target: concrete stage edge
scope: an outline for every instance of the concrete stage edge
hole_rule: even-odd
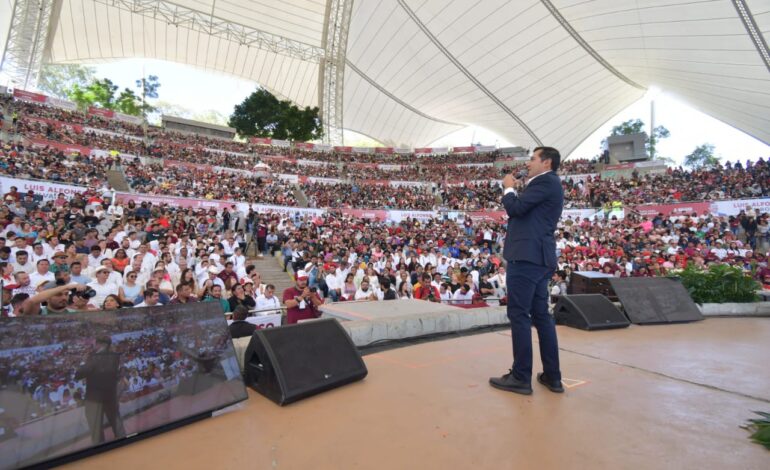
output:
[[[409,299],[383,302],[340,302],[321,306],[324,317],[337,318],[351,337],[356,346],[363,347],[378,341],[403,339],[424,336],[432,334],[463,331],[477,327],[508,324],[505,307],[495,306],[476,308],[466,308],[418,300]]]
[[[240,409],[71,464],[71,469],[176,468],[205,469],[460,469],[564,468],[623,469],[698,468],[709,469],[767,469],[770,456],[767,450],[749,441],[747,432],[739,427],[758,410],[770,411],[770,375],[766,364],[770,353],[770,318],[710,318],[698,323],[630,327],[626,329],[589,332],[558,326],[562,365],[567,391],[559,396],[534,383],[534,395],[522,396],[489,388],[488,377],[506,372],[511,362],[511,339],[506,330],[425,343],[364,356],[370,375],[364,380],[282,408],[254,392]],[[541,370],[538,358],[534,370]]]

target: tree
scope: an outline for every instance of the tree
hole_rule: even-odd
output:
[[[141,89],[141,113],[145,118],[148,113],[153,112],[157,109],[147,102],[148,98],[156,99],[159,97],[158,90],[161,86],[157,75],[149,75],[147,78],[143,77],[140,79],[136,80],[136,87]]]
[[[644,132],[645,124],[641,119],[635,119],[626,121],[612,128],[611,136],[627,135]],[[656,144],[662,139],[670,137],[670,132],[663,126],[657,126],[652,130],[652,135],[647,138],[645,143],[645,147],[648,154],[652,160],[656,157]]]
[[[41,67],[40,77],[38,83],[38,88],[47,95],[67,100],[69,91],[76,85],[85,88],[94,80],[95,68],[80,65],[70,64],[58,65],[48,64]]]
[[[236,105],[228,123],[231,127],[235,128],[240,135],[245,137],[249,136],[270,137],[278,139],[289,139],[297,141],[305,141],[318,139],[323,136],[318,107],[306,107],[302,109],[293,104],[288,100],[280,100],[264,88],[259,88],[249,96],[241,103]]]
[[[132,90],[128,88],[125,88],[115,101],[114,110],[121,113],[136,116],[142,116],[142,109],[140,100]]]
[[[720,157],[714,155],[714,145],[706,143],[699,146],[690,154],[685,157],[684,164],[686,166],[694,169],[711,168],[720,164]]]
[[[91,83],[84,87],[78,84],[73,85],[67,94],[68,99],[74,102],[82,109],[86,109],[90,106],[95,106],[107,109],[114,109],[115,105],[115,93],[118,89],[118,86],[113,84],[111,80],[105,78],[91,81]]]

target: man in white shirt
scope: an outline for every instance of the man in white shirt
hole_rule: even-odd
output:
[[[453,294],[453,305],[463,305],[461,304],[470,305],[474,295],[474,291],[470,288],[469,284],[464,284]]]
[[[50,262],[46,259],[40,259],[36,264],[36,271],[30,274],[30,283],[33,287],[37,289],[43,282],[55,282],[55,274],[49,271]]]
[[[123,276],[118,272],[114,270],[112,262],[110,259],[104,259],[100,265],[108,269],[108,282],[112,283],[119,287],[123,285]]]
[[[91,249],[91,251],[88,257],[88,266],[95,269],[101,266],[101,261],[107,258],[102,254],[101,249],[98,245],[94,245]]]
[[[280,306],[281,302],[274,294],[275,290],[275,286],[271,284],[267,284],[264,294],[259,296],[256,300],[256,306],[257,314],[260,315],[277,314],[281,313]]]
[[[16,261],[13,265],[13,271],[18,272],[20,271],[25,273],[30,274],[35,271],[36,267],[35,264],[29,261],[29,256],[26,250],[20,250],[16,252]]]
[[[378,300],[377,294],[374,290],[370,288],[369,282],[367,278],[363,278],[361,282],[359,289],[355,292],[354,300]]]
[[[95,271],[96,280],[86,285],[95,290],[96,294],[91,301],[94,305],[101,306],[108,295],[118,295],[118,286],[112,282],[108,281],[110,273],[109,269],[104,266],[99,266]]]

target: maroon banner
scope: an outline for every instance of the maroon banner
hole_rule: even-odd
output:
[[[388,186],[390,184],[388,180],[374,180],[368,179],[370,180],[361,180],[361,182],[365,185],[367,185]]]
[[[392,147],[376,147],[375,149],[375,153],[382,154],[393,154],[394,152],[394,148]]]
[[[252,144],[263,145],[272,145],[272,139],[270,138],[257,137],[253,137],[249,140]]]
[[[415,154],[431,154],[433,149],[429,147],[425,148],[415,148],[414,151]]]
[[[689,202],[687,203],[668,204],[656,205],[637,205],[632,209],[645,217],[653,217],[661,213],[665,216],[676,215],[688,215],[696,212],[699,216],[710,211],[711,202]]]
[[[92,106],[88,109],[88,114],[104,117],[110,119],[114,118],[114,111],[106,109],[101,108],[97,108]]]
[[[14,89],[14,97],[20,99],[24,100],[37,102],[42,103],[46,103],[48,98],[44,95],[36,93],[25,91],[26,90]]]
[[[41,139],[29,138],[28,140],[33,147],[41,148],[48,147],[56,149],[66,153],[79,153],[82,155],[90,155],[91,151],[90,147],[83,146],[75,144],[69,144]]]
[[[294,147],[299,149],[312,150],[314,149],[314,145],[313,143],[299,142],[294,142]]]
[[[452,153],[474,153],[475,151],[475,147],[471,146],[467,146],[463,147],[453,147],[452,149]]]
[[[353,148],[350,146],[334,146],[333,148],[335,152],[344,153],[352,153]]]

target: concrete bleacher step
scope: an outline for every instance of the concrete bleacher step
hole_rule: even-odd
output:
[[[280,299],[285,289],[294,285],[294,281],[287,272],[284,272],[279,258],[268,254],[262,258],[253,258],[248,261],[254,265],[261,276],[263,284],[273,284],[276,288],[276,294]]]
[[[124,192],[131,192],[131,189],[123,171],[111,169],[106,172],[107,179],[110,185],[114,190]]]

